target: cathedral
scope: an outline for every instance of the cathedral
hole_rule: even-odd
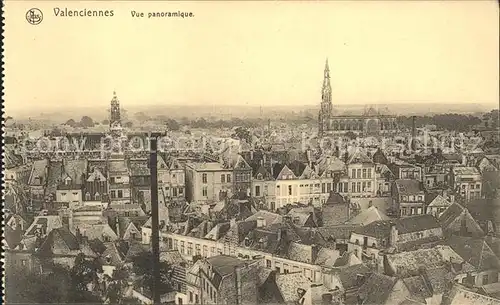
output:
[[[322,137],[330,135],[342,135],[351,132],[360,136],[377,136],[393,134],[397,132],[396,116],[383,111],[378,111],[371,107],[364,111],[363,115],[333,115],[332,92],[330,81],[330,73],[328,60],[326,60],[322,90],[322,99],[318,119],[318,136]]]

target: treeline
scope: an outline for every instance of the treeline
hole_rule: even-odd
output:
[[[473,126],[480,124],[482,122],[480,118],[472,115],[456,114],[437,114],[439,115],[427,116],[416,116],[415,123],[416,127],[423,127],[426,125],[435,125],[437,129],[444,130],[467,131]],[[397,119],[400,126],[404,126],[408,128],[412,128],[413,120],[412,116],[399,116]]]

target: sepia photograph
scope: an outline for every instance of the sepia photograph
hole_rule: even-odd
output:
[[[499,2],[480,0],[444,1],[161,1],[5,0],[2,6],[2,282],[2,304],[230,305],[500,305],[500,139]]]

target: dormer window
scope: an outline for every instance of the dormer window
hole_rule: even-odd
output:
[[[263,178],[262,174],[260,172],[257,176],[257,177],[258,180],[262,180]]]

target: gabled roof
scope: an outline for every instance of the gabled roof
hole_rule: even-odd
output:
[[[69,160],[64,159],[63,161],[63,179],[67,177],[71,179],[72,184],[76,185],[80,185],[84,183],[82,179],[84,173],[85,174],[86,173],[88,164],[86,159],[78,159],[74,160],[68,159]],[[66,177],[64,177],[65,174]]]
[[[439,221],[443,227],[443,228],[447,228],[454,221],[467,210],[459,204],[458,203],[454,203],[448,207],[440,216]]]
[[[449,237],[448,243],[451,247],[456,252],[467,262],[474,266],[479,271],[485,271],[495,269],[497,270],[500,269],[500,261],[488,244],[484,238],[478,238],[455,236]]]
[[[37,231],[38,229],[41,233],[45,232],[45,234],[49,234],[52,230],[60,228],[62,228],[62,223],[61,218],[57,215],[50,215],[46,216],[37,216],[34,220],[30,226],[26,231],[24,235],[27,236],[34,236],[38,234]]]
[[[353,151],[355,152],[350,153],[350,154],[348,158],[348,164],[362,163],[366,163],[370,164],[374,162],[373,161],[371,158],[366,155],[366,153],[359,148],[357,148]]]
[[[32,169],[29,180],[28,184],[31,185],[35,185],[35,179],[37,178],[41,178],[43,179],[42,184],[44,185],[46,182],[47,178],[47,174],[46,169],[48,166],[48,162],[47,158],[42,160],[37,160],[33,162]]]
[[[390,218],[384,213],[374,206],[372,206],[367,209],[362,211],[357,215],[346,222],[347,224],[360,225],[366,225],[371,223],[375,221],[384,220],[389,220]]]
[[[442,196],[438,194],[436,197],[434,197],[427,206],[430,207],[446,207],[451,206],[452,203]]]

